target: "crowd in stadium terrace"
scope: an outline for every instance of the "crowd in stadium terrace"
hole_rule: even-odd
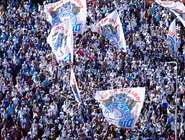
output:
[[[66,65],[65,67],[59,66],[52,51],[46,40],[51,30],[51,25],[46,21],[43,9],[46,4],[57,1],[51,0],[44,1],[43,4],[35,4],[30,1],[6,0],[0,7],[0,134],[1,140],[107,140],[175,140],[175,99],[177,90],[177,134],[178,140],[185,140],[185,28],[177,18],[177,36],[178,56],[176,60],[169,51],[166,39],[168,30],[171,22],[175,19],[175,14],[155,3],[146,4],[143,0],[122,0],[119,4],[117,0],[88,0],[87,5],[87,27],[85,33],[74,36],[74,70],[83,103],[79,105],[76,101],[69,85],[70,75],[70,66]],[[141,113],[134,129],[131,130],[117,127],[107,122],[98,103],[94,98],[96,91],[129,87],[146,87],[145,99]],[[105,38],[99,34],[91,31],[91,25],[105,17],[117,8],[120,17],[127,46],[127,52],[120,51]],[[175,64],[165,63],[172,61],[178,61],[177,70]],[[176,89],[176,79],[178,82],[178,88]],[[178,78],[176,78],[176,70],[178,74]]]

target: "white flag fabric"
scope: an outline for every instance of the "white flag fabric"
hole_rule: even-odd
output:
[[[71,72],[70,81],[70,85],[74,94],[75,98],[78,103],[82,103],[82,101],[80,95],[80,94],[76,80],[73,69],[71,67]]]
[[[185,28],[185,20],[176,12],[172,10],[169,11],[172,11],[174,13],[181,22]]]
[[[183,3],[178,1],[177,2],[173,1],[160,0],[156,0],[154,1],[163,7],[168,8],[175,11],[180,13],[185,14],[185,7]]]
[[[143,87],[139,87],[137,88],[129,88],[117,89],[101,91],[96,92],[95,98],[99,103],[100,101],[100,106],[102,110],[104,116],[108,122],[119,127],[127,128],[129,129],[133,129],[138,119],[143,105],[145,94],[145,88]]]
[[[116,10],[115,10],[106,17],[98,22],[97,24],[93,25],[91,29],[93,32],[97,32],[101,34],[108,39],[109,39],[110,43],[119,47],[119,50],[124,50],[122,51],[126,52],[126,43],[123,31],[121,22],[118,14]]]
[[[53,54],[54,53],[59,64],[64,64],[62,63],[69,64],[73,63],[73,35],[71,22],[69,21],[70,22],[66,22],[53,27],[47,39],[47,43],[49,44],[52,49]]]
[[[60,1],[46,5],[44,7],[44,11],[46,15],[46,20],[53,26],[55,26],[65,21],[70,20],[72,21],[73,31],[74,34],[78,34],[81,33],[82,35],[85,30],[86,23],[87,11],[86,0],[60,0]]]
[[[176,45],[176,19],[174,19],[170,25],[169,30],[167,36],[168,47],[170,52],[174,55],[176,55],[177,50]]]

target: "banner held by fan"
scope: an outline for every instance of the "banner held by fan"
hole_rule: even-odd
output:
[[[82,102],[79,90],[76,80],[74,72],[72,68],[71,69],[70,81],[70,85],[76,100],[78,103],[82,103]]]
[[[59,64],[59,65],[68,64],[72,64],[73,62],[73,37],[72,26],[70,21],[63,23],[53,27],[47,39],[47,43],[49,44],[51,48],[53,53],[54,53]]]
[[[155,2],[163,7],[170,9],[182,14],[185,14],[185,7],[183,3],[179,1],[175,1],[165,0],[155,0]]]
[[[85,32],[86,21],[87,13],[86,0],[61,0],[59,1],[54,3],[48,4],[44,6],[44,11],[46,15],[46,20],[53,26],[55,26],[66,21],[70,20],[72,21],[73,31],[74,34],[83,34],[84,30]],[[69,17],[71,18],[68,18]]]
[[[174,19],[170,25],[169,30],[167,36],[167,42],[170,53],[174,56],[172,57],[176,57],[178,48],[176,48],[176,35],[177,37],[176,28],[176,19]]]
[[[95,98],[100,104],[100,109],[101,107],[104,116],[108,122],[119,127],[130,129],[133,129],[138,119],[143,105],[145,94],[145,88],[143,87],[140,87],[136,88],[131,88],[115,89],[111,90],[99,91],[96,93]]]
[[[112,45],[116,45],[119,49],[120,50],[124,50],[122,51],[126,52],[126,43],[125,38],[123,32],[122,25],[118,14],[116,10],[115,10],[106,17],[98,22],[98,23],[92,26],[91,29],[93,32],[97,32],[103,35],[105,38],[109,39],[109,41]]]
[[[180,16],[181,15],[176,12],[172,10],[169,10],[174,13],[181,22],[185,28],[185,20]]]

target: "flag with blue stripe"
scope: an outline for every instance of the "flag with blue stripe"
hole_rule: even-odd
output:
[[[76,100],[78,103],[82,103],[81,97],[80,94],[76,80],[73,69],[71,68],[70,82],[70,85]]]

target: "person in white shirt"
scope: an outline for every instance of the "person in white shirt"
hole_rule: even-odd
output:
[[[13,101],[14,109],[18,104],[19,102],[19,98],[16,96],[14,96],[12,100]]]

